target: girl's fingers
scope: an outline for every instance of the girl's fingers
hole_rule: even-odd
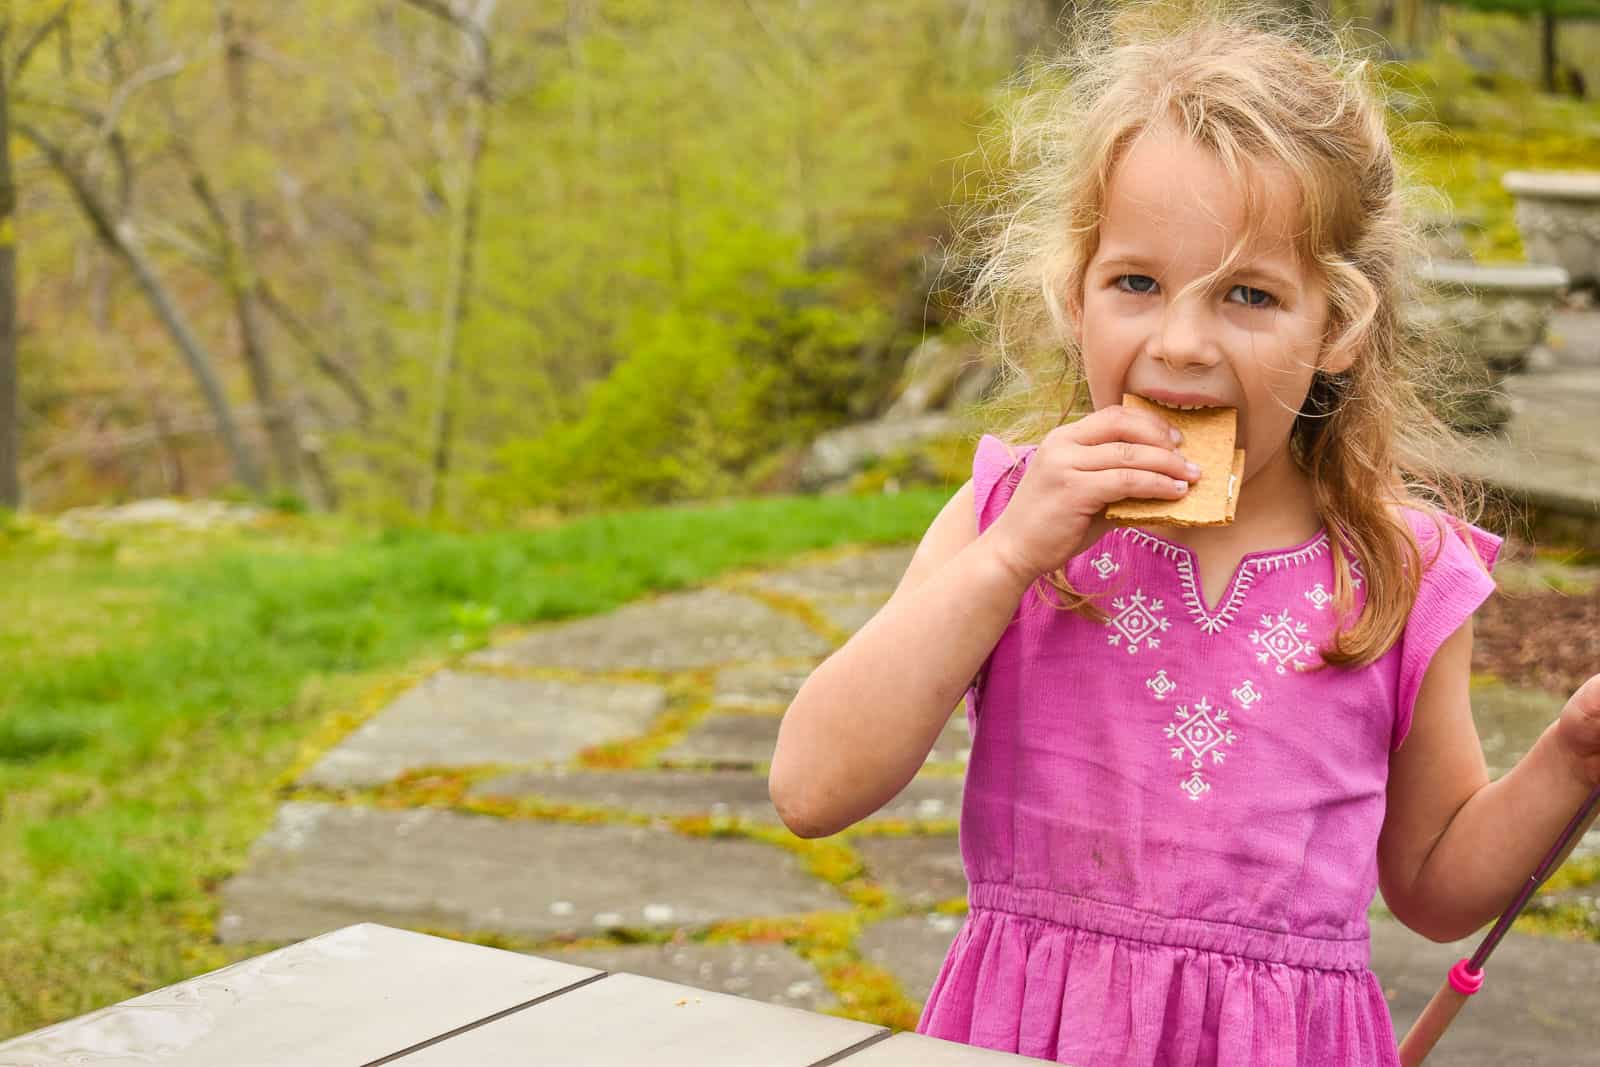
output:
[[[1574,692],[1570,702],[1574,705],[1589,712],[1600,720],[1600,673],[1591,677]]]
[[[1586,754],[1600,753],[1600,675],[1593,676],[1573,694],[1563,714],[1565,731],[1577,747],[1587,750]]]
[[[1119,441],[1128,441],[1169,449],[1176,447],[1180,440],[1174,427],[1166,420],[1153,413],[1112,405],[1096,411],[1073,423],[1053,431],[1080,445],[1089,446]]]
[[[1181,452],[1166,448],[1122,441],[1077,449],[1071,460],[1073,466],[1083,471],[1102,471],[1126,468],[1149,471],[1192,483],[1201,476],[1200,469],[1189,462]]]
[[[1098,504],[1097,511],[1110,503],[1129,498],[1154,499],[1181,499],[1188,491],[1189,487],[1186,481],[1148,471],[1129,468],[1118,468],[1109,470],[1084,472],[1085,492]]]

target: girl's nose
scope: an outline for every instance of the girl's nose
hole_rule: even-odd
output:
[[[1196,301],[1178,301],[1168,306],[1163,313],[1156,340],[1156,355],[1175,370],[1205,369],[1216,365],[1222,359],[1214,331],[1204,309],[1195,306]]]

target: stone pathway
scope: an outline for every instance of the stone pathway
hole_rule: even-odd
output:
[[[1456,456],[1458,470],[1504,489],[1531,506],[1536,538],[1583,544],[1593,551],[1600,551],[1600,436],[1595,433],[1596,416],[1600,413],[1600,310],[1562,309],[1553,314],[1546,332],[1546,354],[1524,373],[1510,375],[1505,381],[1513,415],[1504,432],[1479,439]]]
[[[377,714],[308,769],[239,874],[225,887],[219,933],[227,941],[286,942],[362,920],[481,939],[545,956],[910,1027],[960,923],[966,889],[955,834],[969,736],[958,708],[918,778],[880,814],[832,839],[800,842],[777,824],[764,780],[782,712],[808,671],[882,605],[910,559],[909,547],[845,552],[634,604],[603,617],[531,629],[429,678]],[[1464,1012],[1434,1057],[1438,1063],[1600,1063],[1600,1026],[1589,995],[1600,979],[1600,945],[1514,934],[1494,957],[1486,990]],[[1400,1031],[1410,1025],[1451,964],[1473,945],[1431,945],[1384,916],[1374,916],[1374,961]],[[1475,711],[1495,768],[1507,767],[1560,708],[1559,697],[1490,684],[1475,688]],[[1547,372],[1600,378],[1600,357],[1591,369],[1564,364]]]

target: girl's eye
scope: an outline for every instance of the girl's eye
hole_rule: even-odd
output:
[[[1117,288],[1123,291],[1143,294],[1153,292],[1156,287],[1155,281],[1148,276],[1133,274],[1126,274],[1116,278],[1114,283]]]
[[[1247,306],[1261,308],[1270,307],[1276,305],[1276,299],[1267,291],[1243,285],[1236,285],[1229,291],[1228,298],[1234,302]],[[1243,295],[1240,299],[1233,300],[1235,292]]]

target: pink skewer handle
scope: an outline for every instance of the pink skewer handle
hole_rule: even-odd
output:
[[[1480,989],[1483,983],[1483,972],[1470,970],[1469,960],[1463,958],[1453,966],[1446,981],[1430,1001],[1399,1047],[1399,1057],[1403,1067],[1418,1067],[1431,1051],[1469,997]]]

